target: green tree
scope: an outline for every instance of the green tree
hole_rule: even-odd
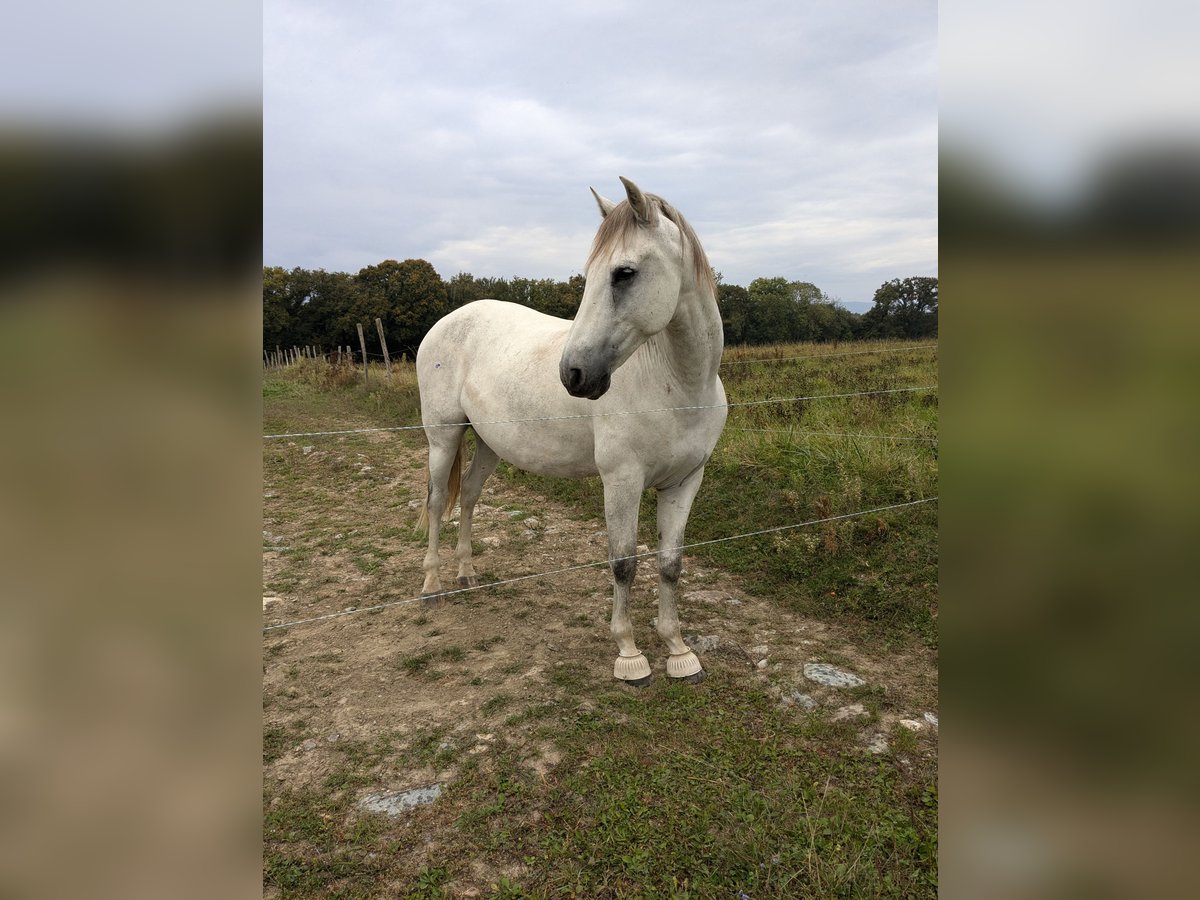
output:
[[[720,280],[717,289],[717,300],[722,319],[725,344],[732,345],[747,343],[746,333],[748,320],[752,317],[752,300],[747,289],[739,285],[727,284]]]
[[[263,268],[263,335],[264,349],[272,350],[275,345],[290,344],[291,311],[288,301],[288,273],[282,267],[275,266]]]
[[[799,311],[793,300],[791,284],[783,277],[753,279],[748,288],[751,301],[750,317],[747,322],[745,337],[746,342],[752,344],[765,344],[799,340]]]
[[[911,277],[885,282],[875,293],[873,307],[863,316],[860,335],[869,338],[917,338],[935,336],[938,331],[938,281],[936,277]]]
[[[455,309],[488,296],[484,282],[475,279],[470,273],[460,272],[451,278],[447,285],[448,298],[450,306]]]
[[[357,330],[345,327],[345,313],[354,306],[357,288],[351,276],[345,273],[319,270],[305,273],[306,292],[295,313],[299,342],[329,349],[332,345],[357,345]]]
[[[397,352],[403,351],[413,355],[428,329],[450,310],[449,294],[445,283],[430,263],[420,259],[409,259],[402,262],[387,260],[359,271],[354,277],[356,287],[350,307],[341,320],[343,328],[355,329],[356,323],[362,322],[365,329],[377,316],[382,320],[390,348]]]

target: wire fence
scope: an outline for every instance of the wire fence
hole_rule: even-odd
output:
[[[666,407],[581,414],[542,416],[474,422],[432,423],[307,432],[291,432],[263,435],[263,440],[410,431],[441,427],[460,427],[590,419],[657,413],[741,408],[765,405],[932,391],[937,391],[937,385],[918,386],[732,402],[723,404]],[[775,527],[683,545],[677,549],[684,550],[760,536],[936,502],[937,496]],[[622,559],[635,559],[658,555],[655,550],[616,559],[607,559],[440,592],[436,596],[440,598],[593,568],[608,566]],[[356,607],[332,613],[265,626],[263,632],[267,632],[420,602],[428,598],[418,596],[364,607]],[[786,357],[767,357],[726,361],[730,364],[779,362],[883,353],[936,349],[938,345],[930,344],[913,347],[875,348],[868,350]],[[812,435],[937,443],[937,438],[913,436],[803,431],[790,429],[742,428],[734,427],[729,430],[796,435]]]
[[[746,401],[722,404],[666,407],[596,413],[530,417],[500,420],[471,421],[372,427],[368,428],[313,432],[294,432],[262,435],[264,439],[273,439],[418,430],[445,427],[463,427],[479,425],[517,424],[535,422],[605,418],[653,413],[736,408],[781,403],[799,402],[912,392],[935,391],[936,385],[912,387],[883,389],[832,394],[814,395]]]
[[[752,532],[681,545],[678,549],[684,551],[706,546],[855,518],[872,514],[936,502],[939,498],[935,496],[897,504],[893,504],[841,515],[831,516],[804,522],[777,526]],[[433,596],[438,599],[535,579],[550,577],[588,569],[611,565],[617,562],[655,556],[659,553],[658,549],[621,557],[602,560],[504,579],[469,587],[462,587],[440,592]],[[296,626],[316,623],[361,613],[381,611],[388,608],[422,602],[433,598],[419,596],[363,607],[355,607],[317,616],[269,625],[263,628],[264,633]]]
[[[750,357],[721,360],[721,367],[741,365],[774,363],[792,361],[822,359],[886,353],[915,352],[937,349],[939,345],[935,343],[903,347],[891,347],[829,353],[818,353],[779,357]],[[345,353],[314,348],[307,353],[301,352],[295,359],[319,359],[329,362],[340,360],[347,365],[356,365],[355,359],[361,360],[362,351],[350,349]],[[411,363],[415,358],[410,359],[407,350],[402,350],[400,356],[394,357],[368,350],[366,354],[369,359],[386,360],[392,364]],[[279,364],[284,366],[292,364],[291,361]]]

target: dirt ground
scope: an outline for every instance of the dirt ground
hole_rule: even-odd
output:
[[[354,609],[360,610],[328,620],[264,632],[264,726],[305,739],[288,740],[266,767],[265,778],[295,791],[327,774],[340,741],[369,741],[382,733],[415,736],[436,728],[473,753],[484,754],[499,731],[511,742],[514,729],[502,724],[524,705],[555,690],[554,671],[567,662],[599,679],[611,678],[616,649],[608,630],[612,578],[604,566],[451,596],[432,609],[415,599],[422,583],[423,545],[413,533],[425,480],[422,450],[387,433],[351,438],[300,439],[268,448],[264,493],[264,626]],[[842,689],[819,685],[804,676],[804,664],[823,661],[855,674],[888,700],[887,709],[861,732],[863,747],[876,749],[901,719],[928,744],[936,735],[936,660],[923,648],[876,658],[865,655],[834,625],[793,614],[748,594],[739,580],[686,556],[680,587],[680,615],[686,639],[696,646],[711,679],[752,677],[801,716],[814,705],[833,708],[835,716],[854,717],[861,712]],[[601,523],[583,521],[544,497],[493,476],[486,486],[475,516],[476,567],[485,582],[605,560],[607,539]],[[656,614],[656,562],[641,560],[631,606],[639,646],[649,657],[657,679],[665,679],[665,652],[651,625]],[[394,769],[361,792],[399,790],[454,778],[453,764],[447,769]],[[443,583],[454,585],[453,541],[442,541]],[[556,753],[548,746],[533,755],[533,766],[552,769]],[[375,612],[363,609],[378,604],[396,604]]]

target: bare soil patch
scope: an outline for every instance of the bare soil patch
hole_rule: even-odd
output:
[[[268,738],[264,759],[268,791],[316,789],[354,757],[365,761],[346,787],[357,798],[437,783],[450,785],[467,760],[486,765],[497,745],[520,748],[523,762],[538,778],[553,778],[560,753],[533,729],[546,716],[589,707],[591,692],[610,683],[616,648],[608,633],[612,578],[604,566],[451,596],[434,609],[413,601],[422,583],[423,540],[413,532],[425,482],[423,446],[390,433],[280,442],[266,447],[264,502],[264,626],[393,602],[397,605],[264,633],[264,723]],[[933,754],[937,729],[923,714],[936,712],[936,660],[931,650],[911,649],[881,657],[865,655],[838,626],[797,615],[748,594],[738,579],[685,556],[680,612],[686,637],[697,645],[712,689],[725,681],[750,679],[802,717],[864,701],[873,713],[861,725],[862,752],[888,736],[901,719],[924,723],[911,752]],[[542,496],[494,476],[486,487],[475,518],[476,567],[485,582],[605,560],[608,545],[602,523],[584,520]],[[660,680],[665,678],[665,653],[655,632],[657,566],[650,559],[640,563],[632,607],[638,641]],[[414,867],[436,856],[441,842],[452,842],[453,818],[431,812],[420,819],[421,839],[409,843]],[[867,685],[850,691],[822,686],[804,678],[803,666],[824,661],[859,675]],[[443,582],[453,585],[452,539],[442,541]],[[484,887],[499,873],[481,870],[462,893]],[[384,742],[390,752],[370,754]]]

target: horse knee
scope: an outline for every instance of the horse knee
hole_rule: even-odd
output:
[[[637,558],[629,555],[611,560],[611,566],[615,580],[617,584],[627,588],[631,586],[635,577],[637,565]]]
[[[659,565],[660,575],[663,581],[673,585],[677,583],[680,577],[682,569],[682,553],[677,550],[659,552]]]

